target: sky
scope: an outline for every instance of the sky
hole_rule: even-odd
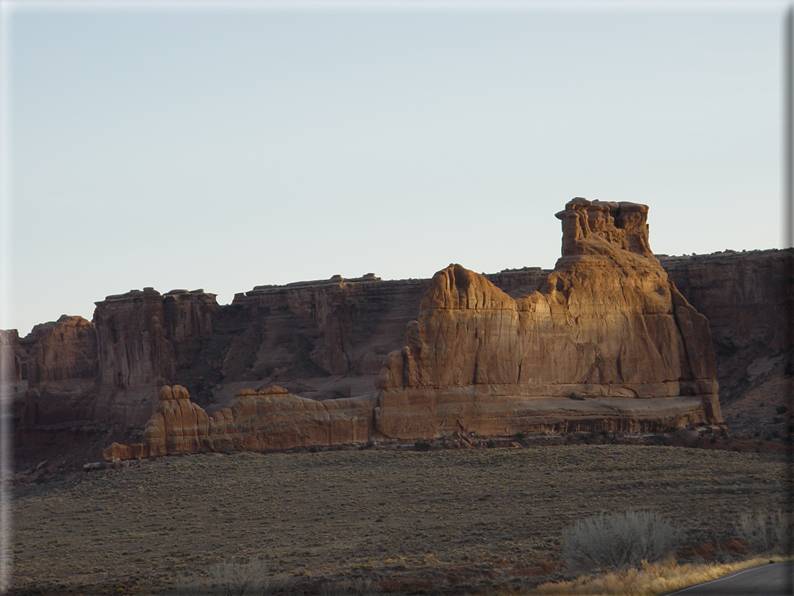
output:
[[[2,254],[0,326],[26,335],[33,326],[69,314],[92,318],[95,301],[134,289],[206,289],[223,305],[253,286],[374,273],[384,279],[427,278],[453,261],[480,273],[530,266],[552,268],[560,252],[561,227],[554,215],[573,197],[648,204],[651,249],[668,255],[783,247],[783,2],[762,2],[604,3],[462,2],[289,3],[111,2],[55,3],[2,0]]]

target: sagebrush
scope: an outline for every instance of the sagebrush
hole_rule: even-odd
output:
[[[178,584],[176,593],[180,595],[211,596],[264,596],[269,592],[270,580],[266,563],[258,559],[252,559],[246,563],[241,563],[230,559],[220,563],[214,564],[209,567],[209,575],[205,577],[194,575],[181,578]]]
[[[777,550],[781,552],[787,548],[791,526],[791,517],[780,510],[769,513],[761,511],[743,513],[736,524],[735,528],[740,538],[747,542],[753,552],[761,554]]]
[[[587,571],[595,569],[616,569],[641,568],[644,561],[650,563],[662,561],[670,557],[683,534],[672,522],[656,512],[628,510],[624,512],[612,514],[600,514],[577,522],[563,532],[563,555],[570,570],[577,571]]]

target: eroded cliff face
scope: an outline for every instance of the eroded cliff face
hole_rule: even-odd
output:
[[[779,410],[787,407],[793,386],[786,366],[794,361],[790,337],[794,285],[792,263],[794,252],[790,249],[740,252],[728,251],[706,255],[678,256],[659,256],[660,261],[680,290],[709,320],[716,357],[722,407],[730,432],[762,438],[784,437],[786,420]]]
[[[530,294],[513,298],[483,276],[454,264],[434,275],[421,301],[419,319],[407,323],[406,346],[387,355],[374,385],[379,389],[358,399],[342,398],[319,400],[298,396],[279,386],[238,392],[231,403],[210,413],[191,401],[183,386],[161,389],[159,405],[146,427],[143,443],[111,446],[104,454],[110,460],[206,449],[272,449],[384,439],[428,439],[464,431],[487,435],[506,435],[536,430],[590,430],[657,431],[674,427],[721,423],[715,363],[707,321],[680,294],[648,247],[647,206],[628,203],[603,203],[574,198],[558,216],[563,222],[563,255],[537,291],[530,289],[542,278],[537,271],[523,271],[511,278],[513,295],[525,288]],[[304,354],[318,370],[331,374],[366,369],[373,344],[361,340],[375,335],[371,328],[356,335],[356,325],[377,313],[377,309],[364,310],[361,298],[376,294],[378,280],[366,279],[350,284],[334,278],[327,284],[299,285],[280,289],[260,288],[236,299],[236,307],[254,317],[263,309],[275,330],[260,324],[257,333],[239,333],[226,352],[223,370],[246,361],[244,375],[274,376],[267,367],[281,358],[282,372],[295,365],[295,356],[279,352],[278,340],[288,320],[300,318],[304,332],[317,332],[314,350]],[[261,347],[255,357],[241,358],[245,342]]]
[[[102,452],[107,461],[130,459],[172,454],[182,452],[283,449],[302,446],[361,443],[367,441],[372,433],[372,399],[360,398],[319,401],[295,396],[280,386],[270,386],[259,391],[247,390],[240,392],[228,407],[210,414],[193,402],[184,386],[163,386],[158,393],[159,405],[146,426],[142,443],[127,445],[115,443]]]
[[[96,326],[91,322],[79,316],[63,315],[55,322],[35,326],[30,335],[22,341],[30,346],[27,376],[31,387],[37,387],[44,384],[72,379],[88,379],[92,380],[96,377],[98,364]]]
[[[430,424],[428,432],[467,425],[476,418],[483,434],[510,434],[530,428],[542,416],[547,429],[648,429],[694,423],[702,418],[716,392],[711,351],[701,351],[706,323],[686,302],[710,318],[723,404],[731,411],[748,399],[755,405],[730,421],[729,429],[751,430],[765,419],[771,424],[785,393],[787,283],[786,262],[792,251],[764,251],[661,258],[667,278],[649,251],[645,206],[582,202],[562,212],[563,254],[554,271],[528,268],[481,276],[454,265],[429,280],[383,281],[373,275],[255,288],[222,307],[204,291],[174,291],[162,295],[150,288],[99,301],[93,323],[72,316],[37,327],[26,339],[3,331],[0,344],[18,399],[17,417],[24,428],[33,429],[73,423],[133,430],[140,441],[146,423],[159,406],[159,386],[183,384],[197,406],[210,413],[230,407],[242,389],[258,390],[278,383],[296,398],[324,401],[359,397],[368,400],[380,388],[391,392],[410,427],[419,428],[424,415],[418,403],[444,424]],[[406,436],[402,430],[373,426],[373,436]],[[397,350],[402,356],[391,358],[381,375],[385,355]],[[669,401],[625,399],[665,395]],[[622,410],[635,403],[635,412]]]
[[[241,372],[258,379],[276,374],[310,376],[346,375],[352,373],[371,375],[377,374],[384,355],[399,346],[405,323],[415,315],[416,306],[426,286],[427,280],[382,281],[371,273],[361,278],[347,279],[337,276],[325,281],[305,282],[276,287],[262,286],[246,293],[236,295],[232,305],[249,319],[259,319],[258,331],[246,347],[248,338],[241,336],[233,341],[224,360],[223,371],[228,376],[239,376]]]
[[[197,291],[175,290],[163,295],[151,288],[146,288],[142,291],[132,291],[123,295],[111,296],[98,303],[94,315],[97,332],[99,356],[99,392],[93,417],[100,422],[115,422],[131,426],[143,426],[157,407],[156,387],[171,382],[180,368],[189,368],[205,348],[213,333],[213,317],[220,309],[213,294]]]
[[[89,419],[97,393],[96,381],[98,365],[96,326],[82,317],[63,315],[56,321],[35,326],[29,335],[18,341],[28,357],[21,358],[18,364],[21,377],[27,380],[27,389],[20,407],[19,415],[23,424],[29,426],[33,424],[51,425],[68,424]]]
[[[528,398],[550,400],[564,410],[570,408],[591,421],[605,412],[587,414],[563,400],[581,398],[593,401],[592,409],[622,409],[627,420],[648,406],[642,399],[666,399],[670,413],[680,406],[680,421],[674,414],[662,416],[665,424],[722,423],[718,399],[715,362],[706,319],[692,308],[674,286],[650,250],[646,222],[647,206],[573,199],[558,216],[563,222],[563,255],[541,289],[524,298],[513,299],[480,275],[454,264],[436,274],[421,304],[419,319],[408,324],[405,348],[388,355],[376,384],[381,391],[376,418],[376,430],[391,438],[421,438],[461,430],[485,433],[506,429],[505,418],[516,421],[508,427],[516,432],[543,425],[543,412],[553,406],[534,407]]]
[[[17,330],[0,330],[0,381],[5,382],[14,382],[22,379],[22,365],[27,359],[27,354],[21,347]]]

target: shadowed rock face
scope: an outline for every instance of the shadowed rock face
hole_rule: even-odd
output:
[[[175,290],[163,295],[151,288],[134,291],[98,302],[94,315],[99,351],[98,395],[94,416],[100,422],[121,422],[127,425],[138,426],[144,425],[157,407],[156,386],[168,382],[175,377],[179,368],[186,368],[204,349],[213,332],[213,317],[220,309],[213,295],[198,291]]]
[[[649,249],[645,205],[573,199],[557,217],[563,221],[562,256],[541,289],[524,298],[513,299],[480,275],[454,264],[436,274],[420,306],[420,318],[408,324],[405,348],[388,355],[377,381],[380,394],[375,428],[386,436],[396,438],[420,438],[461,430],[491,434],[516,432],[549,425],[543,420],[556,402],[561,409],[576,409],[573,419],[590,422],[600,417],[615,418],[617,427],[680,425],[699,422],[721,423],[714,358],[707,321],[679,293]],[[653,422],[655,414],[646,412],[648,399],[665,399],[666,413]],[[592,414],[583,403],[571,408],[567,399],[592,401]],[[566,418],[557,415],[555,425]]]
[[[790,249],[740,252],[729,250],[716,254],[669,257],[660,255],[660,260],[683,294],[709,319],[716,359],[722,409],[729,430],[737,435],[771,439],[785,437],[787,418],[779,415],[778,409],[789,407],[792,390],[791,364],[794,360],[794,350],[790,336],[794,283],[792,262],[794,251]]]
[[[28,371],[28,380],[32,386],[70,379],[93,379],[97,373],[97,346],[95,325],[82,317],[63,315],[56,322],[36,326],[31,332],[35,340],[30,351],[31,356]],[[25,342],[30,344],[31,340],[26,337]]]
[[[27,390],[25,399],[21,406],[20,416],[24,422],[49,425],[77,421],[84,421],[90,418],[96,396],[97,356],[97,341],[95,324],[81,317],[64,315],[55,322],[35,326],[30,335],[18,342],[20,346],[27,349],[27,358],[17,361],[18,376],[27,380]]]
[[[21,346],[17,330],[0,330],[0,381],[7,382],[14,382],[22,379],[22,362],[27,359],[27,355]]]
[[[792,348],[786,322],[790,318],[793,283],[790,264],[793,254],[791,249],[743,252],[727,251],[710,255],[676,256],[660,256],[660,262],[681,291],[698,310],[708,318],[716,357],[721,398],[724,404],[739,398],[764,376],[756,371],[761,363],[769,361],[783,366],[786,352]]]

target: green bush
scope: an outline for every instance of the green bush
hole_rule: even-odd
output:
[[[571,571],[587,571],[597,569],[618,569],[641,568],[643,561],[650,563],[662,561],[670,557],[682,536],[682,532],[660,514],[653,512],[629,510],[625,512],[608,515],[603,514],[580,520],[563,532],[563,555]]]
[[[429,443],[424,441],[416,441],[414,445],[415,450],[418,451],[427,452],[425,451],[430,451],[430,447],[431,447]]]

